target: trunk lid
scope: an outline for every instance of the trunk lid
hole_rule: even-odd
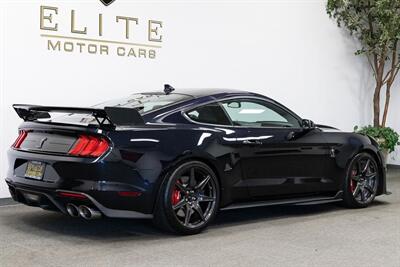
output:
[[[50,153],[63,154],[67,154],[75,143],[78,137],[67,133],[53,133],[41,131],[28,131],[26,137],[21,144],[19,149],[27,151],[38,152]]]

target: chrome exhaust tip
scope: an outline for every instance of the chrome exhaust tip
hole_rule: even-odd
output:
[[[79,211],[77,206],[71,203],[68,203],[66,206],[67,213],[72,217],[78,217],[79,215]]]
[[[79,209],[79,215],[83,218],[87,220],[97,219],[101,218],[101,213],[97,210],[93,209],[83,205],[80,205],[78,211]]]

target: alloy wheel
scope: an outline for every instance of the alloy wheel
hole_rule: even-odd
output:
[[[353,196],[354,200],[361,204],[366,204],[372,201],[376,194],[378,185],[378,168],[376,162],[369,156],[364,156],[357,159],[353,164],[350,175],[350,190]]]
[[[172,209],[176,218],[181,225],[188,228],[195,228],[200,227],[208,221],[212,215],[216,207],[217,189],[214,178],[207,170],[199,166],[193,166],[186,168],[179,173],[174,185],[174,187],[172,191],[171,200]]]

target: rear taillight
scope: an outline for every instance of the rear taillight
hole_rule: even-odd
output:
[[[13,144],[12,147],[16,149],[19,149],[21,145],[27,136],[28,134],[28,132],[24,130],[20,130],[22,131],[19,131],[19,135]]]
[[[105,138],[101,137],[90,136],[84,135],[80,135],[78,139],[75,143],[73,147],[70,149],[69,154],[74,156],[93,157],[98,157],[104,154],[109,148],[109,144],[107,140]]]

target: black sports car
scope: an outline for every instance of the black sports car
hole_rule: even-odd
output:
[[[90,108],[55,107],[28,105],[13,105],[14,109],[24,121],[19,129],[19,135],[8,154],[10,168],[6,180],[13,199],[22,203],[87,219],[98,218],[102,216],[125,218],[153,218],[156,224],[162,228],[184,234],[198,233],[212,221],[218,210],[224,210],[267,205],[320,203],[342,201],[346,207],[359,208],[368,206],[376,196],[386,193],[385,169],[382,156],[375,141],[369,137],[353,133],[345,133],[328,126],[315,125],[312,121],[303,119],[284,106],[269,98],[255,93],[229,90],[186,90],[176,94],[171,86],[166,85],[164,91],[137,94],[121,99],[103,103]]]

